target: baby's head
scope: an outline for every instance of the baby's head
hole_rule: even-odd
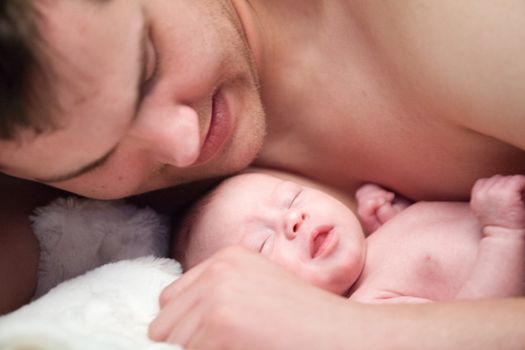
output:
[[[363,232],[358,220],[352,211],[337,199],[321,190],[314,184],[300,178],[275,172],[257,172],[238,175],[227,179],[194,206],[180,224],[174,237],[173,253],[186,269],[194,266],[222,248],[233,245],[240,245],[263,255],[289,269],[311,283],[326,290],[339,294],[344,293],[357,279],[364,265],[365,249],[365,241]]]

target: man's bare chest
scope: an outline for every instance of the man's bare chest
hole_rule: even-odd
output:
[[[260,155],[266,164],[312,177],[345,191],[352,191],[363,182],[375,182],[415,200],[467,200],[472,186],[477,179],[498,174],[525,174],[525,152],[487,136],[458,127],[431,115],[403,114],[402,110],[382,114],[376,110],[359,110],[343,112],[344,107],[320,108],[313,105],[304,113],[301,123],[294,123],[277,137],[269,137],[267,148]]]

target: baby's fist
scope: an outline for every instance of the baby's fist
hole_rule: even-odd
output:
[[[490,226],[496,226],[513,229],[525,228],[525,207],[524,203],[525,177],[521,175],[507,176],[497,175],[487,179],[481,179],[476,182],[472,190],[470,205],[483,227]]]
[[[356,197],[358,204],[358,216],[365,230],[369,233],[373,232],[397,214],[397,210],[393,206],[393,202],[396,195],[392,192],[388,191],[377,185],[373,184],[365,184],[357,190]]]

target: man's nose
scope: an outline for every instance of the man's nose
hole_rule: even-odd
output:
[[[186,167],[192,165],[199,157],[201,144],[200,135],[199,120],[197,112],[191,107],[184,105],[176,105],[163,108],[157,108],[143,113],[139,118],[131,133],[146,150],[159,162],[172,165],[178,167]]]
[[[300,231],[302,226],[303,226],[305,221],[309,216],[302,210],[296,209],[291,209],[286,213],[284,225],[284,232],[287,239],[291,240],[295,239],[295,238]]]

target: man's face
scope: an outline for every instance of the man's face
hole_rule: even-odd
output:
[[[277,177],[264,174],[253,173],[236,176],[223,183],[212,195],[210,200],[198,210],[198,214],[183,225],[178,234],[184,235],[188,240],[184,250],[186,268],[190,268],[207,258],[217,251],[227,246],[240,245],[260,253],[297,274],[307,281],[319,287],[337,294],[342,294],[356,281],[363,267],[365,252],[365,240],[360,224],[353,212],[333,197],[313,187],[314,185],[292,176]]]
[[[49,2],[41,0],[38,4],[44,16],[40,26],[55,79],[52,84],[57,99],[59,129],[33,138],[26,131],[23,144],[0,141],[0,166],[5,173],[45,183],[80,194],[97,198],[116,198],[242,169],[253,159],[261,146],[265,128],[263,111],[259,95],[255,66],[234,9],[228,0],[111,0],[106,2],[61,0]]]

